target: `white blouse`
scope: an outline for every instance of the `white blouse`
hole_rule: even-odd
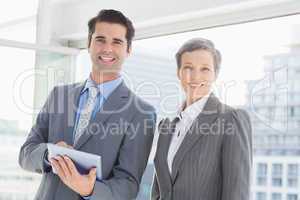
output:
[[[167,160],[168,166],[170,173],[172,173],[172,166],[173,160],[177,152],[185,137],[187,132],[190,128],[192,124],[197,117],[202,111],[204,106],[206,103],[209,96],[208,94],[207,96],[203,97],[187,107],[182,111],[183,110],[180,110],[177,116],[180,120],[176,123],[176,127],[171,140],[168,152]]]

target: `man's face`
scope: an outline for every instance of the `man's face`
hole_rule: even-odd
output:
[[[212,54],[208,51],[204,50],[195,50],[195,51],[183,53],[181,57],[181,66],[177,73],[178,77],[185,92],[187,98],[191,100],[195,101],[208,94],[212,86],[212,84],[216,78],[214,67],[214,62]]]
[[[93,70],[103,73],[114,74],[118,74],[121,70],[122,65],[124,61],[128,56],[130,52],[127,47],[126,32],[126,28],[120,24],[104,22],[97,22],[95,26],[95,31],[92,36],[90,46],[88,50],[89,51],[93,66]]]

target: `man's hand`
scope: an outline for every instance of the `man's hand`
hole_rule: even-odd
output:
[[[60,141],[55,144],[62,147],[70,148],[72,149],[74,148],[63,141]],[[47,157],[47,161],[49,161],[50,163],[49,155],[48,153]]]
[[[50,164],[51,162],[52,167],[54,167],[58,175],[64,184],[82,196],[89,196],[93,193],[94,186],[96,179],[96,168],[92,168],[87,175],[81,175],[77,170],[73,162],[69,157],[65,156],[58,156],[54,158],[56,159],[50,159]]]
[[[55,144],[62,147],[70,148],[72,149],[74,148],[63,141],[60,141]]]

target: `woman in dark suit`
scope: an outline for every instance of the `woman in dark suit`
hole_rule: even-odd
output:
[[[221,56],[219,52],[211,41],[197,38],[187,41],[179,50],[176,55],[177,65],[177,74],[185,94],[185,101],[177,116],[173,120],[163,119],[159,125],[159,136],[156,153],[154,161],[155,167],[155,172],[151,196],[151,200],[249,200],[250,175],[252,160],[252,150],[251,125],[249,117],[247,113],[240,109],[235,109],[220,102],[216,96],[211,92],[211,88],[217,77],[220,68]]]

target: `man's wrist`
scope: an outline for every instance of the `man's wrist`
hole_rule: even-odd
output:
[[[93,191],[92,189],[92,192],[88,195],[81,195],[82,198],[86,200],[90,199],[92,195]]]
[[[89,200],[91,197],[91,195],[87,196],[81,196],[81,198],[85,200]]]
[[[90,192],[86,194],[80,194],[81,197],[85,199],[89,199],[93,194],[94,190],[94,185],[92,189],[91,191],[92,192]]]

